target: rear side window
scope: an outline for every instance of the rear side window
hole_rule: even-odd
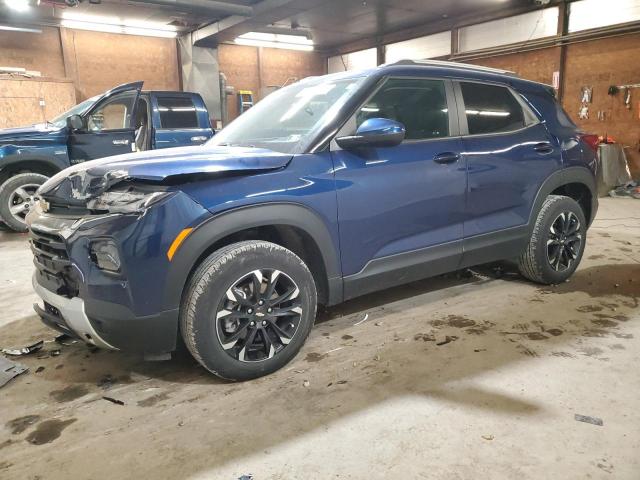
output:
[[[158,107],[160,115],[161,128],[170,129],[179,129],[198,128],[198,121],[197,112],[191,97],[158,97]]]
[[[460,82],[464,102],[469,134],[485,134],[507,132],[517,130],[524,127],[529,123],[521,105],[508,88],[492,85]]]
[[[449,135],[449,124],[447,103],[444,82],[439,80],[417,79],[395,79],[388,80],[360,110],[357,114],[357,126],[369,118],[385,118],[397,121],[403,124],[406,130],[406,139],[411,140],[445,137]]]

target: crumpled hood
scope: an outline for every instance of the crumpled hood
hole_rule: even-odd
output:
[[[84,200],[100,194],[119,182],[127,180],[139,180],[156,183],[161,183],[180,176],[196,177],[202,175],[212,175],[242,172],[248,173],[285,167],[291,159],[292,155],[279,153],[266,149],[257,148],[210,146],[205,145],[157,150],[122,155],[81,163],[64,170],[53,177],[40,188],[39,193],[45,196],[52,194],[60,198],[67,196],[76,200]]]
[[[46,136],[53,132],[57,132],[61,129],[45,123],[40,124],[35,124],[31,126],[23,127],[0,129],[0,146],[5,143],[14,142],[18,142],[22,140],[31,140],[39,138],[37,137],[47,138]]]

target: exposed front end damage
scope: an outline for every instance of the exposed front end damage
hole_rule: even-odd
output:
[[[147,354],[163,354],[174,350],[178,327],[178,305],[169,304],[164,294],[172,265],[167,253],[181,231],[195,228],[212,214],[173,184],[210,176],[247,174],[279,168],[288,162],[289,157],[277,154],[261,157],[237,158],[238,149],[197,147],[197,156],[194,149],[175,149],[150,156],[128,155],[81,164],[61,172],[41,187],[37,204],[27,217],[36,268],[33,279],[34,289],[42,301],[33,307],[46,325],[99,347],[140,352]],[[211,158],[207,163],[203,151]]]

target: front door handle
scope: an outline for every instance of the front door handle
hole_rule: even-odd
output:
[[[129,145],[129,140],[127,139],[115,139],[111,141],[113,145]]]
[[[207,140],[209,138],[205,136],[194,136],[190,138],[191,142],[203,142]]]
[[[552,144],[548,142],[542,142],[535,145],[534,148],[535,151],[541,154],[547,154],[552,153],[554,149],[553,148]]]
[[[460,158],[460,154],[453,152],[444,152],[437,154],[434,158],[434,162],[441,164],[447,164],[457,162]]]

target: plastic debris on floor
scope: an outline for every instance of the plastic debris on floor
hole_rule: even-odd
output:
[[[28,355],[37,352],[42,349],[44,345],[44,341],[41,340],[34,344],[24,347],[15,349],[11,349],[7,348],[2,349],[2,353],[12,356],[19,356]]]
[[[631,198],[640,199],[640,183],[632,181],[625,184],[626,185],[619,186],[609,191],[609,196],[616,198]]]
[[[3,357],[0,357],[0,388],[1,388],[14,378],[27,371],[28,367],[18,363],[9,360]]]

